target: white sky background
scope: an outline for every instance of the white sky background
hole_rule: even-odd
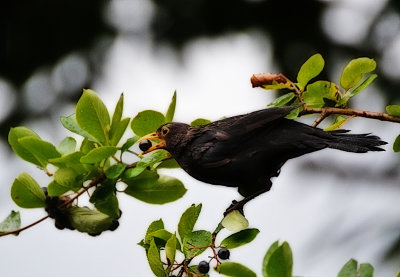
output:
[[[247,205],[245,212],[251,226],[262,231],[252,243],[231,251],[231,261],[241,262],[261,276],[261,262],[267,249],[275,240],[288,241],[292,248],[294,260],[294,275],[335,277],[341,266],[351,258],[375,265],[376,276],[394,276],[399,265],[380,264],[380,255],[396,234],[400,222],[400,210],[394,210],[400,196],[399,188],[380,178],[379,174],[387,167],[398,160],[398,155],[392,153],[390,144],[383,153],[355,154],[326,150],[290,161],[283,167],[281,175],[275,180],[272,191],[259,197]],[[248,78],[255,72],[280,72],[271,62],[271,45],[256,32],[228,34],[215,40],[197,39],[188,44],[181,60],[167,47],[156,50],[147,32],[149,14],[153,8],[145,0],[115,1],[106,18],[121,29],[121,33],[110,49],[101,75],[93,85],[111,111],[121,92],[125,92],[125,116],[133,117],[141,110],[152,109],[165,112],[175,89],[178,94],[175,121],[189,122],[199,116],[213,120],[264,108],[273,98],[273,94],[259,89],[252,89]],[[193,203],[203,203],[203,209],[196,228],[212,231],[220,220],[223,212],[232,199],[241,199],[235,189],[208,185],[195,180],[180,170],[169,170],[166,174],[174,175],[183,181],[188,190],[182,199],[162,206],[146,204],[123,194],[119,196],[122,215],[119,228],[114,232],[106,232],[95,238],[76,232],[55,230],[53,220],[48,220],[16,237],[6,237],[0,239],[0,276],[12,277],[29,276],[122,276],[152,276],[143,248],[135,244],[142,239],[148,225],[154,220],[163,218],[167,230],[174,232],[182,212]],[[2,142],[0,161],[3,184],[0,188],[0,218],[6,217],[12,208],[22,211],[23,226],[45,215],[42,211],[18,209],[12,201],[8,193],[13,180],[21,171],[27,171],[42,184],[49,182],[42,172],[13,156],[6,155],[6,145]],[[26,123],[45,139],[58,143],[68,132],[61,128],[57,118],[73,113],[73,106],[69,106],[46,121]],[[357,119],[345,126],[357,132],[374,132],[390,143],[399,132],[399,127],[393,124]],[[352,166],[360,171],[360,177],[355,180],[345,179],[317,170],[312,174],[302,174],[299,165],[308,160],[321,165],[335,163],[345,172],[347,167]],[[357,97],[356,103],[361,107],[377,111],[385,109],[373,87]],[[342,15],[355,10],[339,4],[335,9],[347,9]],[[398,43],[387,46],[400,52]],[[333,29],[346,27],[329,25]],[[328,22],[331,15],[329,10],[326,16]],[[207,253],[196,260],[206,259]]]

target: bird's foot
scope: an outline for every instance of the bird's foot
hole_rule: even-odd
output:
[[[226,210],[223,215],[224,215],[224,217],[231,212],[235,210],[237,210],[243,215],[244,215],[243,206],[249,201],[243,201],[244,199],[241,201],[239,201],[233,200],[231,204]]]

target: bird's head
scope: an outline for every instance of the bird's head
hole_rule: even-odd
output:
[[[170,150],[176,149],[180,144],[182,140],[190,129],[190,126],[184,123],[170,122],[172,123],[167,123],[162,125],[158,128],[156,132],[151,133],[140,138],[137,142],[145,140],[158,140],[159,142],[151,147],[147,150],[141,153],[141,155],[148,153],[157,149],[164,149],[168,151],[172,154]]]

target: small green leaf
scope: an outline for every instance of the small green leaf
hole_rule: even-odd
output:
[[[81,144],[80,149],[81,152],[85,154],[89,153],[89,152],[97,147],[97,143],[94,142],[87,139],[84,139]]]
[[[160,229],[146,235],[147,239],[152,238],[157,238],[161,240],[163,242],[159,244],[156,244],[162,246],[160,247],[165,247],[166,243],[173,235],[168,231],[164,229]],[[181,246],[178,240],[176,238],[176,245],[179,250],[181,247]]]
[[[110,130],[110,141],[111,145],[115,145],[114,146],[118,144],[121,138],[125,132],[128,125],[130,121],[130,118],[125,118],[121,120],[111,132]]]
[[[107,215],[96,210],[90,209],[86,207],[72,207],[67,210],[70,222],[72,226],[80,232],[87,233],[93,235],[97,235],[106,230],[110,227],[113,222],[112,218]]]
[[[120,122],[122,117],[123,111],[124,98],[124,94],[122,92],[115,108],[112,118],[110,129],[110,138],[112,137],[112,133],[114,133],[117,126]]]
[[[257,276],[253,271],[246,267],[238,263],[232,262],[223,262],[216,271],[219,271],[219,273],[227,276],[236,277],[255,277]]]
[[[29,129],[25,127],[14,127],[16,128],[11,128],[8,137],[8,141],[10,145],[13,150],[18,156],[24,160],[34,164],[38,166],[42,167],[42,165],[40,161],[27,149],[19,142],[19,139],[26,137],[33,137],[39,139],[41,138],[36,134],[36,133]]]
[[[75,151],[77,143],[75,139],[71,137],[67,137],[62,141],[61,142],[57,148],[58,152],[62,154],[62,155],[66,155],[71,153]]]
[[[325,64],[325,62],[323,58],[320,54],[316,54],[312,56],[301,66],[297,76],[298,85],[301,91],[302,90],[303,90],[309,81],[320,74],[320,73],[323,69]]]
[[[373,277],[374,268],[373,268],[371,264],[368,263],[364,263],[359,265],[359,271],[360,277]]]
[[[326,81],[317,81],[307,86],[307,90],[303,93],[303,98],[308,107],[315,108],[319,108],[324,107],[325,103],[324,99],[328,99],[336,102],[337,100],[338,92],[338,88],[334,83]]]
[[[80,128],[82,129],[97,139],[100,143],[104,145],[108,145],[109,140],[108,133],[110,126],[110,119],[108,111],[105,105],[93,90],[84,90],[82,95],[77,104],[76,109],[76,120]]]
[[[109,180],[105,180],[96,189],[93,193],[89,201],[94,204],[97,210],[113,218],[119,218],[120,216],[119,203],[115,191],[115,181]]]
[[[347,90],[353,87],[362,79],[363,75],[372,71],[375,70],[376,66],[376,62],[372,59],[364,57],[360,58],[359,58],[351,60],[346,66],[343,71],[340,81],[342,87]]]
[[[136,116],[132,121],[131,123],[131,127],[134,133],[139,136],[143,136],[152,132],[155,132],[162,124],[166,123],[166,119],[165,119],[164,115],[159,112],[150,110],[144,110],[146,111],[139,112]]]
[[[233,232],[237,232],[243,230],[247,228],[249,224],[247,219],[246,219],[239,211],[235,210],[225,216],[221,223],[223,227]]]
[[[164,168],[170,168],[168,169],[175,168],[180,168],[180,167],[176,160],[171,158],[167,158],[169,159],[163,160],[158,166],[157,164],[157,169]]]
[[[91,141],[98,142],[100,142],[99,141],[81,128],[78,124],[76,120],[76,115],[74,114],[67,117],[61,117],[60,120],[62,124],[66,129],[83,137]]]
[[[166,114],[165,117],[165,121],[167,122],[171,122],[173,119],[175,111],[176,103],[176,92],[175,90],[170,104]]]
[[[351,91],[347,91],[340,100],[337,105],[338,106],[342,106],[346,104],[350,98],[354,96],[367,87],[373,80],[377,78],[377,74],[372,74],[366,78],[362,83],[353,90]]]
[[[47,191],[49,196],[60,196],[67,192],[71,190],[69,187],[66,187],[61,185],[54,181],[51,181],[47,187]]]
[[[157,163],[161,161],[170,157],[170,155],[167,151],[161,149],[157,150],[156,150],[144,155],[134,168],[127,170],[125,174],[126,178],[131,178],[135,177],[141,173],[148,167],[152,166]]]
[[[201,118],[197,118],[199,119],[196,119],[189,124],[193,127],[198,126],[208,125],[207,124],[211,123],[211,121],[206,119]]]
[[[291,101],[295,96],[295,93],[291,92],[277,98],[272,102],[269,104],[268,105],[268,106],[279,107],[285,105]]]
[[[289,244],[286,242],[282,243],[282,245],[278,246],[278,242],[275,242],[270,248],[267,252],[263,262],[263,273],[264,277],[292,277],[292,270],[293,264],[292,253]]]
[[[396,152],[400,152],[400,135],[398,135],[395,140],[393,146],[393,151]]]
[[[138,136],[134,136],[134,137],[127,139],[127,141],[125,142],[121,148],[121,152],[125,152],[126,151],[138,141],[140,137]]]
[[[182,240],[184,239],[186,235],[192,233],[195,224],[198,218],[201,211],[202,205],[200,204],[196,206],[196,205],[192,204],[182,215],[178,224],[178,232],[181,239]]]
[[[300,112],[301,108],[298,108],[293,110],[286,116],[285,117],[285,118],[290,119],[296,119],[298,116]]]
[[[11,211],[10,215],[9,215],[1,222],[0,223],[0,234],[3,233],[11,232],[20,229],[21,225],[21,221],[20,214],[19,212]]]
[[[324,131],[332,131],[341,128],[347,121],[351,119],[351,117],[346,118],[346,117],[341,116],[337,116],[334,123],[330,126],[324,129]]]
[[[122,163],[117,163],[106,170],[106,175],[108,179],[117,179],[124,171],[126,167],[126,164]]]
[[[48,162],[59,167],[72,167],[80,165],[80,158],[85,155],[82,152],[78,151],[63,156],[58,158],[51,159],[47,160],[50,161]]]
[[[356,260],[352,259],[350,259],[342,268],[338,274],[338,277],[357,277],[357,266],[358,264]]]
[[[162,204],[174,201],[180,198],[185,194],[186,190],[181,181],[175,178],[161,175],[157,180],[146,180],[133,178],[124,180],[128,185],[124,192],[142,201],[153,204]]]
[[[45,201],[45,195],[43,191],[35,180],[27,173],[23,172],[15,179],[11,188],[11,196],[13,200],[19,207],[26,208],[38,208],[46,206]]]
[[[178,247],[177,249],[177,239],[175,234],[173,234],[167,241],[165,245],[165,251],[169,269],[171,268],[171,267],[174,263],[176,250],[180,248]]]
[[[54,174],[54,181],[61,186],[65,187],[69,190],[75,191],[75,192],[81,188],[82,184],[81,182],[77,181],[77,177],[78,175],[76,171],[74,169],[70,168],[59,168]]]
[[[163,267],[163,265],[161,261],[159,252],[154,240],[153,238],[150,243],[150,246],[148,250],[147,255],[148,262],[153,273],[158,277],[165,277],[166,275],[166,273]]]
[[[210,232],[203,230],[198,230],[186,235],[183,240],[183,252],[185,256],[186,259],[190,259],[201,254],[202,253],[206,250],[207,246],[210,246],[212,242],[212,235]]]
[[[397,117],[400,117],[400,105],[389,105],[387,106],[386,107],[386,111],[389,115]]]
[[[230,249],[235,248],[248,243],[250,242],[258,235],[259,231],[258,229],[246,229],[239,232],[235,233],[224,239],[221,243],[221,245],[228,249]]]
[[[43,168],[48,164],[48,160],[51,159],[60,157],[61,155],[57,150],[54,145],[48,142],[44,141],[39,138],[33,137],[23,137],[18,140],[18,142],[30,152],[32,153],[34,157],[38,160]]]
[[[164,229],[164,224],[162,220],[163,219],[158,219],[160,220],[153,221],[149,226],[146,232],[144,243],[149,244],[152,238],[152,236],[150,234],[158,230]]]
[[[83,163],[87,163],[94,164],[102,161],[115,154],[117,150],[118,149],[114,146],[103,146],[90,150],[85,156],[81,157],[80,161]]]

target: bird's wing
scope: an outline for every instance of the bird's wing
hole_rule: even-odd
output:
[[[198,161],[201,166],[209,168],[219,167],[227,164],[238,157],[239,152],[242,150],[242,146],[246,140],[250,139],[252,135],[257,135],[253,131],[257,132],[257,129],[273,128],[276,125],[272,123],[276,121],[276,120],[284,117],[297,107],[283,107],[266,109],[243,115],[228,118],[213,122],[203,129],[202,135],[197,138],[194,143],[197,147],[192,149],[193,158]],[[252,153],[242,153],[239,155],[252,155]]]

